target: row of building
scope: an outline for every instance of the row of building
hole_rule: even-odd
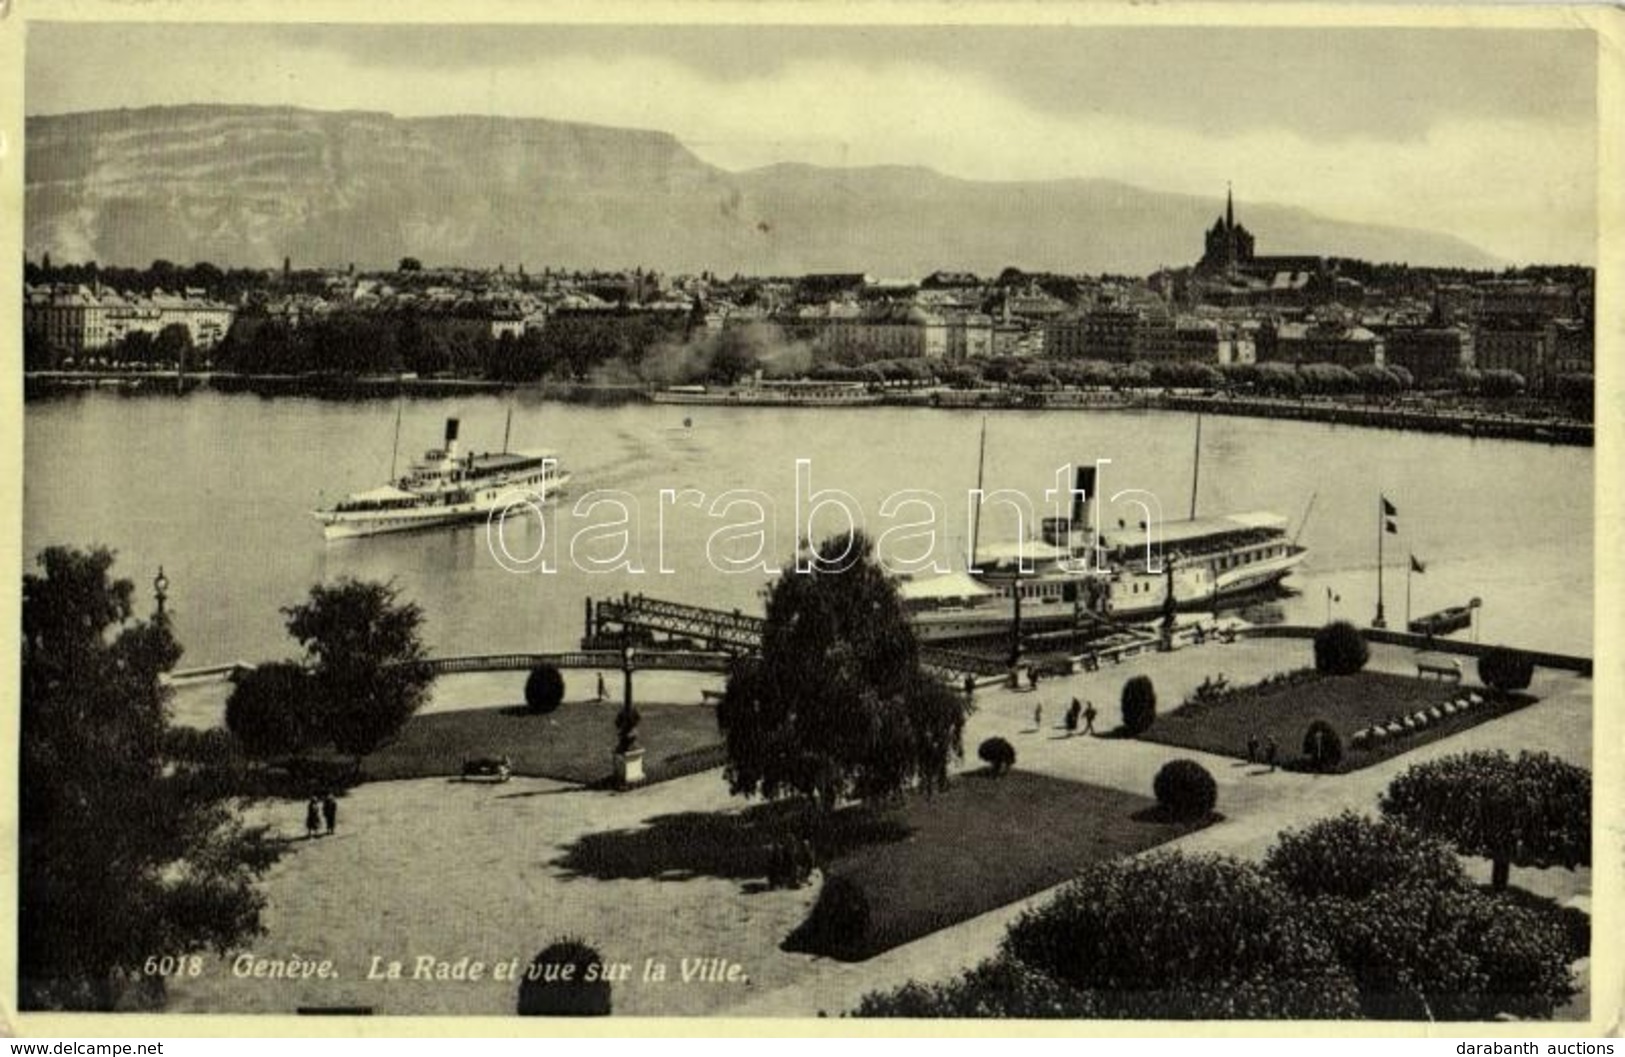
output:
[[[205,291],[192,289],[172,293],[160,290],[144,295],[122,293],[96,285],[49,286],[24,288],[24,332],[44,340],[64,355],[75,358],[117,346],[134,333],[144,333],[156,338],[165,328],[175,324],[185,328],[193,346],[207,351],[219,343],[231,328],[237,309],[209,298]]]

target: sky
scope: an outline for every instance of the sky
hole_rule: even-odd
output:
[[[208,102],[377,110],[404,116],[478,114],[549,118],[670,132],[705,161],[734,171],[784,161],[830,165],[917,164],[966,179],[1111,178],[1152,189],[1216,197],[1232,182],[1239,201],[1273,201],[1345,220],[1425,228],[1453,234],[1511,263],[1595,263],[1597,143],[1595,38],[1585,29],[1371,29],[1134,27],[453,26],[57,24],[29,25],[25,104],[28,114]]]

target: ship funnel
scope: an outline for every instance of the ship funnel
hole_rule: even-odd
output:
[[[444,447],[444,457],[448,460],[454,460],[458,453],[458,443],[459,421],[456,417],[446,419]]]
[[[1092,529],[1093,517],[1098,501],[1095,491],[1096,485],[1096,468],[1092,466],[1080,466],[1076,468],[1072,512],[1072,526],[1075,531],[1087,531]]]

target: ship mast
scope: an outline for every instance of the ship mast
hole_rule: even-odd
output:
[[[1195,455],[1193,465],[1193,475],[1190,506],[1190,519],[1195,520],[1197,513],[1197,496],[1200,466],[1201,436],[1202,416],[1199,411],[1196,416]]]
[[[398,395],[397,408],[397,414],[395,425],[390,478],[391,483],[395,483],[398,458],[398,452],[402,413],[402,402]]]
[[[978,500],[974,513],[967,567],[967,571],[976,569],[976,555],[978,543],[981,508],[981,497],[985,464],[986,436],[987,419],[984,414],[981,425],[977,483],[976,487]]]
[[[504,437],[502,452],[506,455],[509,451],[509,439],[511,430],[512,412],[512,404],[510,403],[507,409]]]

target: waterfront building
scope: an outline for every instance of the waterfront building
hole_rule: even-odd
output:
[[[1546,383],[1548,356],[1547,342],[1548,330],[1544,323],[1528,320],[1514,321],[1509,319],[1498,325],[1481,325],[1476,328],[1474,339],[1475,366],[1481,370],[1511,370],[1522,376],[1532,391],[1539,391]]]
[[[1402,367],[1411,374],[1417,386],[1422,387],[1437,383],[1447,383],[1459,371],[1473,366],[1475,355],[1472,333],[1463,327],[1448,326],[1444,327],[1398,327],[1388,333],[1385,342],[1384,365]]]
[[[194,346],[200,349],[212,349],[227,333],[235,316],[235,308],[208,299],[200,289],[174,293],[158,290],[148,295],[128,295],[101,287],[80,285],[25,289],[24,330],[42,337],[65,356],[75,357],[111,348],[136,331],[145,332],[154,337],[170,325],[179,324],[186,329]]]

